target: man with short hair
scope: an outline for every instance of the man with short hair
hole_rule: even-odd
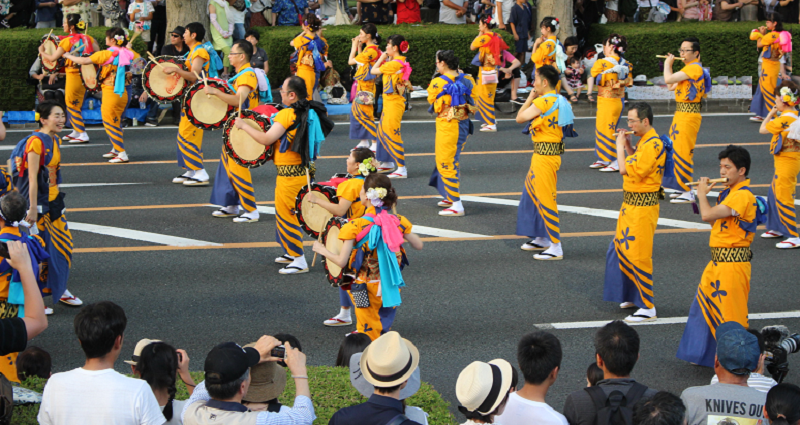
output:
[[[564,407],[563,412],[570,425],[595,425],[597,417],[597,409],[593,397],[602,397],[607,399],[613,392],[621,392],[629,409],[640,399],[649,399],[658,392],[637,382],[629,377],[639,357],[639,350],[640,340],[637,332],[631,327],[622,321],[617,320],[606,325],[598,330],[594,340],[597,364],[604,373],[604,379],[598,382],[596,386],[576,391],[567,396]]]
[[[37,418],[41,425],[72,424],[100,425],[115,424],[148,425],[160,425],[165,423],[165,418],[147,381],[127,377],[114,370],[114,365],[121,351],[127,320],[122,308],[109,300],[83,306],[74,319],[75,332],[87,359],[83,367],[52,375],[45,388],[40,409]]]
[[[534,423],[538,425],[568,425],[567,419],[545,402],[547,392],[557,379],[562,359],[562,351],[560,343],[557,337],[550,333],[542,331],[537,331],[524,336],[519,343],[517,353],[518,365],[524,377],[525,382],[522,388],[510,394],[502,414],[494,419],[498,423],[504,425],[526,425]]]
[[[754,329],[748,329],[747,331],[756,337],[758,341],[760,355],[757,367],[753,369],[748,378],[747,382],[748,386],[764,393],[768,393],[770,389],[778,384],[773,378],[764,376],[764,364],[767,354],[763,335],[758,331]],[[719,379],[717,375],[714,375],[711,380],[710,384],[712,385],[718,383]]]
[[[687,425],[698,425],[717,424],[724,420],[728,423],[755,423],[754,419],[764,421],[764,406],[766,402],[766,393],[748,387],[748,377],[753,369],[757,367],[760,355],[757,337],[748,332],[739,322],[732,321],[721,324],[716,330],[717,348],[714,363],[714,369],[719,379],[719,383],[705,386],[691,387],[683,391],[681,398],[687,408],[686,421]]]
[[[633,425],[684,425],[684,421],[686,412],[686,407],[679,397],[667,391],[660,391],[651,398],[646,400],[642,400],[635,405],[633,411]]]
[[[728,187],[718,195],[716,206],[710,206],[707,196],[716,183],[709,184],[708,177],[701,177],[697,188],[697,199],[702,220],[712,225],[709,243],[711,250],[711,258],[703,273],[676,356],[680,359],[706,367],[714,367],[716,349],[715,334],[718,324],[734,321],[748,327],[748,302],[750,287],[752,253],[750,249],[758,224],[766,219],[756,198],[749,188],[748,175],[751,163],[749,152],[741,146],[730,145],[719,154],[720,177],[728,179],[723,185]]]
[[[164,45],[161,50],[161,55],[172,56],[176,56],[178,57],[183,56],[189,52],[189,47],[185,44],[183,36],[184,37],[185,28],[181,26],[177,26],[169,35],[169,44]],[[177,125],[181,119],[181,101],[172,102],[172,113],[173,123]]]
[[[288,424],[301,425],[311,425],[316,418],[310,392],[306,367],[306,356],[287,342],[284,346],[286,363],[295,383],[296,395],[293,407],[279,412],[260,411],[255,413],[242,404],[243,397],[247,394],[251,382],[250,368],[262,362],[282,360],[271,355],[272,350],[282,344],[272,336],[264,335],[251,347],[242,347],[232,341],[217,345],[210,351],[205,361],[205,380],[198,385],[184,407],[181,418],[185,425],[239,424],[278,425]]]

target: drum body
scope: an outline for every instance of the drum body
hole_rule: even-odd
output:
[[[236,128],[234,124],[237,114],[232,114],[225,123],[223,129],[223,144],[226,154],[234,160],[237,164],[247,168],[256,168],[271,160],[273,155],[273,145],[265,146],[257,142],[249,135],[244,131]],[[265,133],[270,129],[270,123],[268,118],[250,110],[241,110],[241,117],[245,124]]]
[[[343,225],[347,223],[347,220],[341,217],[332,217],[328,222],[325,227],[321,242],[328,250],[334,254],[339,254],[344,243],[338,236]],[[326,258],[324,262],[328,280],[333,287],[339,287],[348,285],[354,281],[354,275],[346,274],[347,268],[342,268]]]
[[[336,189],[329,186],[323,186],[316,183],[312,183],[310,193],[308,186],[304,186],[299,192],[296,198],[295,209],[295,213],[301,226],[306,233],[315,239],[318,238],[320,233],[324,231],[326,225],[333,215],[323,207],[310,203],[311,196],[328,201],[332,203],[338,203],[338,199],[336,195]]]
[[[46,54],[51,55],[55,54],[58,49],[59,38],[54,35],[46,36],[43,36],[41,44],[44,45],[45,51]],[[65,62],[63,57],[54,62],[41,58],[42,68],[49,73],[54,73],[64,66]]]
[[[236,108],[227,104],[216,96],[206,95],[204,90],[205,84],[203,80],[199,80],[188,89],[184,97],[184,108],[186,117],[191,124],[203,130],[214,130],[222,128],[226,121]],[[235,94],[224,80],[212,78],[208,78],[208,86],[216,88],[227,94],[233,95]]]
[[[171,74],[164,73],[161,67],[172,66],[180,68],[179,69],[186,70],[185,62],[180,58],[172,56],[160,56],[155,59],[161,66],[157,65],[150,61],[147,62],[142,73],[142,79],[143,89],[147,92],[149,97],[160,103],[168,103],[180,100],[185,95],[189,85],[187,81],[177,73]]]
[[[320,184],[326,186],[330,186],[336,188],[342,183],[354,177],[348,173],[335,173],[329,180],[325,182],[320,182]]]
[[[84,86],[90,93],[95,93],[101,89],[101,85],[98,77],[100,69],[100,66],[92,63],[80,66],[80,76]],[[90,57],[91,54],[86,53],[81,56],[84,57]]]

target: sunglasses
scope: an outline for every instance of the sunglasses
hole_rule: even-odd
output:
[[[170,34],[171,37],[175,37],[177,38],[182,36],[177,34],[175,34],[174,33]]]

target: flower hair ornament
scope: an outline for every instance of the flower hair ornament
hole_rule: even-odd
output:
[[[125,36],[123,35],[115,35],[114,38],[117,42],[117,44],[119,44],[125,40]]]
[[[386,188],[377,187],[375,188],[371,188],[366,191],[366,196],[370,201],[372,205],[376,207],[380,207],[384,205],[383,199],[387,194],[388,192]]]
[[[496,23],[491,14],[489,15],[488,15],[484,21],[487,26],[490,26]]]
[[[559,20],[556,18],[555,18],[551,20],[551,24],[555,27],[556,31],[558,30],[560,25],[559,24]]]
[[[309,26],[308,21],[306,20],[303,21],[303,26],[307,26],[305,27]]]
[[[365,177],[369,176],[371,172],[376,172],[377,168],[373,162],[373,158],[368,158],[359,163],[358,166],[359,174]]]
[[[400,43],[399,48],[402,54],[408,52],[409,48],[409,43],[405,40]]]
[[[787,87],[783,87],[780,91],[781,96],[781,100],[786,104],[790,106],[796,106],[799,100],[798,97],[798,90],[793,91]]]
[[[41,118],[41,117],[39,112],[35,112],[34,121],[39,122]]]
[[[79,30],[86,30],[86,22],[82,20],[75,25]]]

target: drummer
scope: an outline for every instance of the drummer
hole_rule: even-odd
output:
[[[126,88],[126,73],[132,60],[139,58],[139,54],[130,50],[126,47],[128,40],[123,29],[119,28],[107,29],[105,42],[109,49],[94,53],[88,57],[79,57],[69,53],[64,54],[65,58],[79,65],[97,64],[101,66],[99,79],[102,83],[102,100],[101,113],[104,127],[113,147],[111,151],[102,157],[110,158],[109,163],[128,163],[129,159],[124,147],[122,124],[122,116],[128,103],[128,94]]]
[[[210,203],[223,207],[211,214],[215,217],[234,217],[233,223],[244,223],[257,222],[259,218],[259,212],[256,205],[254,189],[250,169],[237,164],[232,158],[228,156],[223,148],[219,166],[217,170],[211,196]],[[227,82],[237,94],[227,94],[216,88],[206,86],[204,90],[206,94],[214,95],[229,105],[246,109],[251,109],[258,106],[258,80],[255,72],[250,65],[250,61],[253,49],[252,44],[246,40],[240,39],[233,43],[229,56],[230,63],[238,72]],[[240,205],[244,213],[240,215]]]
[[[72,143],[87,143],[90,139],[86,132],[81,110],[86,90],[80,75],[80,67],[68,59],[66,66],[65,102],[67,107],[67,120],[73,131],[62,139]],[[67,14],[63,22],[63,29],[68,35],[59,42],[58,48],[51,56],[44,52],[44,45],[40,46],[39,51],[42,58],[52,62],[56,61],[68,52],[75,55],[88,54],[100,50],[97,40],[79,31],[86,31],[87,23],[81,20],[80,14]]]
[[[362,217],[366,209],[360,201],[360,194],[366,177],[377,171],[377,164],[374,153],[367,147],[361,147],[353,150],[348,157],[346,162],[347,172],[354,177],[343,182],[337,186],[336,194],[339,202],[335,203],[313,196],[309,197],[309,203],[321,206],[332,214],[352,220]],[[352,303],[346,290],[340,288],[340,313],[322,323],[327,326],[346,326],[352,324],[350,310]]]
[[[178,164],[186,170],[183,174],[173,179],[173,183],[188,186],[205,186],[209,184],[209,176],[204,168],[202,151],[203,131],[191,124],[182,110],[177,139],[177,150]],[[166,66],[163,71],[168,74],[178,73],[189,85],[195,83],[198,75],[202,72],[208,73],[210,57],[208,52],[201,47],[206,31],[204,26],[198,22],[194,22],[187,25],[183,35],[186,44],[190,49],[185,65],[189,71],[185,71],[177,67],[171,66]]]
[[[300,101],[307,104],[307,88],[303,79],[293,75],[284,81],[280,91],[282,104],[287,105],[271,119],[271,128],[265,133],[253,128],[240,119],[235,120],[235,127],[244,131],[260,144],[270,146],[280,141],[279,145],[274,151],[274,162],[277,168],[275,192],[275,207],[277,227],[276,238],[284,251],[284,255],[276,258],[275,263],[287,265],[278,271],[282,274],[294,274],[305,273],[309,271],[302,244],[302,231],[298,220],[293,212],[296,197],[301,188],[308,184],[308,179],[314,177],[315,167],[311,163],[308,168],[303,166],[303,157],[295,149],[302,151],[302,147],[295,146],[297,114],[293,106]],[[318,133],[322,130],[307,128],[305,134]],[[319,118],[313,124],[319,127]],[[310,108],[306,114],[311,115]],[[300,122],[308,122],[306,118]]]

